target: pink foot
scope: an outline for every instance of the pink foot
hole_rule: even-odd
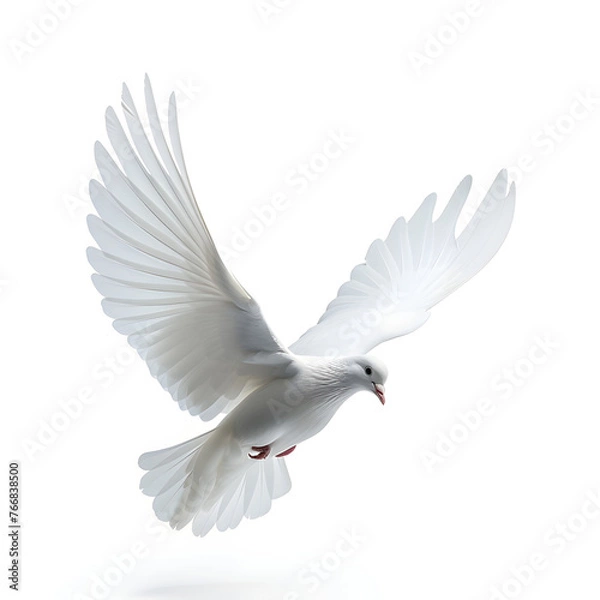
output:
[[[248,453],[249,458],[257,460],[265,459],[269,456],[271,449],[269,445],[263,446],[254,446],[250,449],[258,453],[253,455]]]
[[[276,455],[276,457],[284,457],[292,453],[296,447],[296,444],[288,449]]]

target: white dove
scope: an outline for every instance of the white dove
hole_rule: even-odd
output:
[[[370,390],[384,403],[385,365],[365,353],[382,342],[411,332],[425,323],[432,307],[468,280],[489,262],[503,243],[511,225],[515,202],[515,184],[507,190],[507,172],[502,170],[464,231],[456,238],[457,223],[471,186],[471,177],[463,179],[437,221],[432,218],[436,197],[429,195],[409,222],[398,218],[385,241],[376,240],[367,251],[366,263],[357,266],[319,321],[288,349],[271,332],[255,300],[237,281],[221,260],[192,192],[181,148],[174,93],[170,98],[168,114],[169,145],[160,122],[150,83],[146,76],[145,97],[148,120],[145,128],[125,85],[121,102],[131,142],[112,108],[105,113],[108,136],[121,168],[99,142],[95,145],[95,158],[103,183],[90,181],[90,195],[99,216],[88,216],[89,229],[100,249],[88,248],[88,259],[96,273],[91,277],[103,297],[102,308],[147,363],[151,373],[182,408],[206,421],[228,412],[215,429],[172,447],[141,455],[138,465],[147,472],[139,484],[145,494],[155,497],[152,505],[158,518],[179,529],[193,520],[193,534],[205,535],[215,524],[220,531],[236,527],[243,517],[256,518],[269,512],[273,500],[289,492],[291,484],[283,456],[324,428],[345,400],[360,390]]]

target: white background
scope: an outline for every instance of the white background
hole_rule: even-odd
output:
[[[88,0],[51,9],[43,1],[7,3],[1,20],[3,186],[0,253],[4,460],[22,462],[22,598],[226,598],[471,599],[508,598],[585,600],[599,597],[600,510],[587,499],[600,491],[598,365],[598,163],[600,151],[600,42],[592,3],[500,0],[477,3],[289,0],[262,19],[253,0],[218,2]],[[288,460],[294,488],[262,520],[244,521],[237,530],[196,539],[189,529],[171,534],[155,523],[150,500],[138,491],[138,454],[195,436],[207,426],[179,410],[112,328],[89,279],[86,184],[95,173],[91,145],[104,137],[103,113],[109,103],[118,108],[121,82],[127,81],[139,103],[145,71],[151,75],[159,106],[177,89],[184,149],[195,192],[221,250],[231,249],[234,236],[275,193],[285,194],[289,206],[227,263],[258,300],[271,327],[289,344],[314,322],[375,237],[384,236],[398,215],[410,216],[427,193],[437,191],[444,202],[465,173],[475,176],[474,203],[501,167],[508,167],[519,189],[514,226],[501,252],[483,272],[434,310],[432,319],[417,333],[375,349],[390,368],[385,409],[369,393],[351,398],[324,432],[300,447]],[[331,130],[342,130],[355,141],[301,194],[285,178],[320,151]],[[115,567],[114,557],[142,550],[124,574]],[[471,412],[485,398],[494,410],[480,424]],[[465,412],[475,421],[472,433],[459,424]],[[456,448],[440,442],[449,434],[462,441]],[[119,584],[92,588],[97,576]],[[79,410],[66,422],[64,405]],[[92,393],[86,406],[72,398]]]

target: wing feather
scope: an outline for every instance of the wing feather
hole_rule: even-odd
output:
[[[90,194],[98,215],[88,216],[88,227],[98,247],[88,249],[88,260],[96,272],[91,279],[103,297],[102,306],[118,331],[128,336],[128,341],[147,363],[151,373],[182,408],[207,420],[232,406],[241,396],[277,377],[289,377],[295,372],[293,357],[274,335],[264,320],[257,304],[223,264],[195,200],[185,167],[178,129],[175,98],[171,96],[169,106],[168,141],[161,125],[150,83],[146,76],[145,97],[150,137],[127,86],[123,87],[122,104],[128,136],[112,107],[105,112],[108,137],[119,164],[99,142],[95,147],[95,155],[102,182],[90,181]]]
[[[456,238],[457,225],[471,186],[471,176],[464,178],[455,191],[438,219],[432,220],[437,197],[434,193],[426,198],[408,223],[401,217],[393,225],[385,241],[377,240],[370,246],[364,263],[353,268],[349,282],[342,284],[337,296],[329,305],[317,324],[290,346],[290,350],[298,354],[332,355],[365,353],[384,341],[410,333],[426,322],[431,308],[471,278],[491,260],[505,240],[511,225],[515,206],[515,185],[508,186],[507,172],[503,170],[498,175],[473,216],[462,233]]]

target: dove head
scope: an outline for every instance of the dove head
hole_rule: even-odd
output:
[[[387,368],[383,362],[371,356],[360,356],[354,358],[351,367],[352,377],[360,388],[374,393],[379,399],[382,404],[385,404],[385,391],[384,384],[387,379],[388,373]]]

